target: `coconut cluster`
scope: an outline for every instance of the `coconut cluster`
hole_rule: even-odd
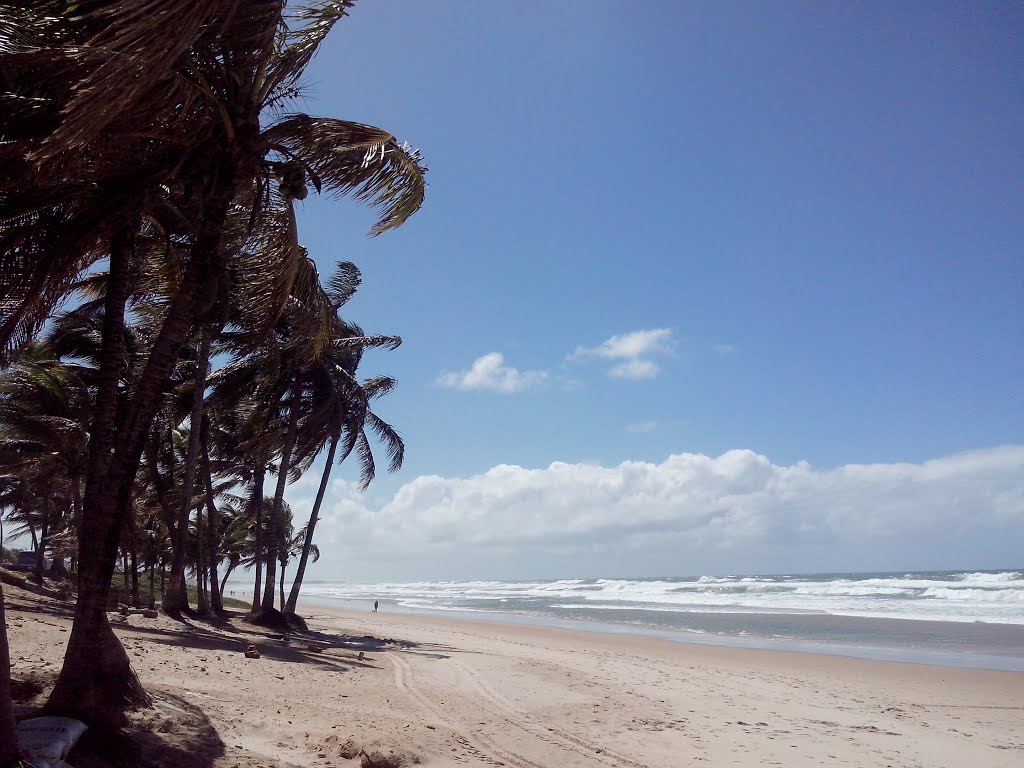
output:
[[[308,189],[305,183],[305,170],[300,163],[294,161],[274,163],[274,171],[279,181],[281,194],[286,197],[304,201],[308,194]]]

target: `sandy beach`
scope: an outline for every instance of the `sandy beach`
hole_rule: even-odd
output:
[[[662,768],[678,766],[801,766],[840,765],[887,768],[1009,768],[1024,763],[1024,674],[873,661],[812,654],[711,647],[656,639],[413,614],[344,611],[310,606],[310,633],[283,640],[237,620],[214,622],[118,617],[117,629],[145,686],[155,696],[154,708],[134,713],[129,731],[138,746],[125,765],[172,765],[178,768],[268,766],[464,766]],[[5,585],[14,677],[20,692],[19,713],[23,716],[40,703],[60,666],[70,626],[70,605]],[[87,738],[71,763],[82,768],[97,764]],[[243,652],[251,642],[262,652],[259,659],[246,659]]]

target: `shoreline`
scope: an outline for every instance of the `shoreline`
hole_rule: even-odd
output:
[[[704,631],[584,619],[569,619],[540,614],[462,609],[404,606],[397,600],[385,598],[380,601],[383,610],[401,614],[429,616],[479,622],[557,628],[591,633],[659,638],[679,643],[716,647],[801,653],[946,667],[1024,672],[1024,625],[974,622],[951,622],[917,619],[862,617],[827,614],[732,613],[723,611],[711,613],[685,615],[723,624],[748,622],[754,631],[741,634],[711,629]],[[361,600],[309,596],[302,598],[302,606],[336,610],[357,615],[367,603]],[[758,630],[767,625],[785,624],[790,620],[818,627],[817,637],[782,636]],[[252,590],[235,589],[241,600],[251,600]],[[831,633],[836,639],[829,641],[821,638]]]
[[[295,766],[354,768],[361,765],[442,768],[503,764],[515,768],[674,768],[681,765],[806,768],[842,764],[867,768],[963,767],[1012,768],[1024,760],[1024,673],[876,661],[818,654],[682,643],[660,638],[396,612],[349,611],[304,603],[310,632],[292,634],[289,643],[234,616],[229,621],[174,620],[167,616],[115,618],[114,625],[145,688],[154,696],[154,709],[132,713],[133,732],[150,753],[139,764],[200,768]],[[71,606],[5,586],[14,678],[50,684],[60,665],[71,622]],[[242,652],[252,642],[262,657],[248,660]],[[365,762],[362,754],[379,756],[391,762]],[[72,765],[92,766],[72,755]]]
[[[604,715],[590,719],[577,712],[572,722],[578,726],[591,725],[587,743],[599,744],[609,717],[621,706],[629,713],[629,726],[616,733],[638,751],[637,734],[667,734],[676,729],[690,735],[690,745],[714,743],[711,757],[677,760],[674,752],[684,740],[664,737],[673,746],[658,753],[652,745],[640,762],[650,768],[708,761],[712,764],[809,766],[847,761],[860,766],[964,765],[1009,766],[1024,757],[1024,729],[1019,716],[1024,709],[1024,673],[868,659],[825,654],[678,642],[666,638],[421,614],[354,612],[317,604],[309,619],[318,626],[387,634],[443,650],[431,665],[468,653],[474,659],[472,669],[461,663],[461,688],[472,687],[473,675],[482,679],[476,688],[509,713],[549,712],[555,702],[537,692],[536,679],[568,687],[568,699],[585,696],[583,713]],[[962,728],[972,711],[999,710],[1003,725],[995,730],[1009,739],[986,756],[950,742],[936,730],[945,717],[952,719],[947,733],[972,741],[979,733]],[[921,732],[909,742],[900,743],[914,717]],[[854,734],[867,737],[855,758],[847,754],[852,743],[859,741]],[[814,751],[798,735],[802,732],[820,745],[829,749]],[[971,727],[998,724],[987,715]],[[698,719],[704,722],[697,737],[692,729]],[[644,701],[638,713],[630,698]],[[912,761],[903,750],[919,753]],[[793,739],[783,747],[774,741]]]

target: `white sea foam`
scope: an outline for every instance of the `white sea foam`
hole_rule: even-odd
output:
[[[969,572],[801,576],[704,576],[697,579],[598,579],[594,580],[425,582],[362,585],[329,583],[304,585],[306,594],[316,597],[360,600],[386,598],[411,607],[453,610],[536,612],[635,610],[678,613],[711,612],[817,613],[871,617],[1024,624],[1024,574],[1019,571]]]

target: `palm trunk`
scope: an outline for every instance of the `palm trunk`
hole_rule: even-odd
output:
[[[328,456],[325,464],[317,494],[306,528],[306,532],[303,546],[295,576],[284,612],[290,614],[295,614],[298,599],[312,545],[315,526],[318,521],[318,514],[322,504],[333,467],[338,443],[339,434],[332,435]]]
[[[185,547],[189,513],[192,507],[195,479],[199,456],[202,417],[211,344],[211,334],[204,323],[196,368],[190,424],[189,444],[184,469],[181,493],[182,497],[178,515],[175,536],[174,559],[172,563],[172,576],[177,573],[184,573],[185,563]],[[187,593],[177,594],[173,589],[164,595],[163,608],[171,614],[188,608]],[[173,577],[172,584],[178,583]],[[205,608],[200,606],[201,612]]]
[[[238,561],[233,559],[229,564],[228,568],[220,584],[220,594],[222,598],[224,593],[226,583],[234,569],[238,566]]]
[[[92,725],[117,727],[122,722],[124,709],[150,703],[122,646],[110,627],[106,613],[120,534],[130,496],[130,479],[125,491],[110,483],[114,432],[117,420],[119,385],[123,362],[124,310],[129,288],[129,263],[134,235],[126,229],[113,237],[111,244],[110,267],[105,304],[96,397],[94,405],[85,496],[83,500],[80,539],[85,545],[79,551],[78,576],[78,594],[73,625],[60,674],[45,708],[46,713],[74,716]]]
[[[85,497],[83,501],[82,540],[89,543],[80,553],[78,601],[63,666],[44,711],[50,714],[71,715],[93,726],[118,727],[124,720],[124,709],[151,703],[110,625],[105,612],[121,529],[131,512],[131,495],[145,440],[168,387],[183,344],[197,316],[205,308],[202,303],[211,281],[216,290],[214,267],[219,267],[221,238],[227,211],[235,192],[237,166],[234,157],[225,152],[214,176],[218,181],[204,207],[202,225],[192,249],[191,258],[143,369],[121,417],[117,418],[118,383],[123,355],[124,311],[128,291],[129,263],[133,232],[121,233],[112,242],[97,390]]]
[[[285,601],[284,586],[285,580],[286,562],[282,561],[281,564],[281,570],[279,584],[280,609],[283,614],[285,608]]]
[[[0,768],[14,768],[19,765],[19,753],[13,707],[9,649],[4,607],[2,584],[0,582]]]
[[[130,551],[129,555],[131,574],[131,588],[132,604],[137,609],[140,605],[138,563],[138,540],[134,518],[130,518]]]
[[[195,568],[197,588],[197,610],[202,615],[208,615],[210,608],[208,596],[206,591],[204,539],[203,506],[201,505],[196,508],[196,559]]]
[[[254,545],[255,579],[252,604],[252,613],[258,612],[260,605],[262,570],[262,522],[263,494],[265,478],[266,464],[262,463],[256,473],[256,480],[251,501],[254,506]]]
[[[214,497],[208,441],[209,437],[209,418],[204,415],[202,423],[202,470],[205,483],[205,497],[207,509],[208,553],[208,567],[210,591],[210,600],[213,611],[219,613],[223,612],[222,596],[219,588],[217,567],[219,559],[218,546],[220,520]]]
[[[301,390],[300,384],[296,381],[293,385],[290,399],[288,427],[279,467],[274,500],[268,525],[269,541],[267,549],[267,570],[262,603],[262,611],[273,611],[275,599],[275,570],[279,552],[278,547],[281,538],[280,533],[283,498],[288,479],[292,454],[297,437]]]
[[[75,469],[69,473],[69,480],[72,492],[72,504],[74,529],[77,543],[81,546],[80,530],[82,501],[81,492],[81,480],[79,470]],[[74,557],[71,561],[74,562]]]
[[[36,551],[36,560],[34,568],[34,574],[39,584],[43,583],[43,574],[45,570],[45,548],[49,532],[49,500],[45,496],[42,500],[42,518],[38,545]]]
[[[140,606],[139,580],[137,568],[137,556],[133,547],[130,557],[131,579],[131,583],[132,605],[137,608]]]

